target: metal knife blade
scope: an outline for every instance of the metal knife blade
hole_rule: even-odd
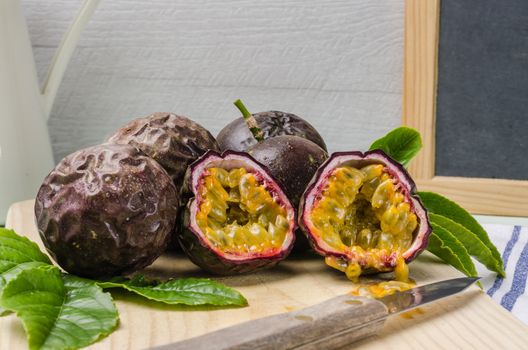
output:
[[[310,350],[338,349],[360,339],[370,336],[380,331],[387,317],[393,314],[409,310],[463,291],[479,278],[457,278],[421,286],[378,299],[373,299],[348,295],[339,296],[318,304],[299,310],[261,318],[225,328],[193,338],[154,348],[158,350],[166,349],[177,350],[191,349],[198,350],[220,349],[225,350],[283,349]]]
[[[480,279],[480,277],[466,277],[462,278],[451,279],[416,287],[408,290],[399,292],[376,299],[384,304],[387,308],[390,314],[400,313],[435,301],[461,292]]]

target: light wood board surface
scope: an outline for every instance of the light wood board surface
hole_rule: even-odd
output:
[[[249,307],[225,309],[202,307],[197,308],[172,306],[145,301],[138,297],[124,293],[113,293],[120,315],[120,325],[118,330],[105,339],[88,348],[93,349],[141,349],[177,341],[257,318],[303,308],[351,291],[352,285],[344,276],[325,266],[320,257],[303,256],[289,259],[273,269],[248,275],[216,279],[237,289],[245,295],[249,302]],[[380,334],[349,346],[361,349],[465,349],[469,348],[522,349],[528,345],[528,328],[509,313],[496,304],[484,293],[475,286],[464,293],[418,309],[409,313],[390,317]],[[410,265],[411,277],[421,284],[460,276],[462,275],[426,252]],[[182,257],[163,256],[144,272],[152,276],[171,277],[207,276]],[[12,206],[7,217],[7,226],[35,241],[42,247],[34,222],[33,211],[33,201],[25,201]],[[21,324],[14,315],[0,318],[0,349],[27,349],[25,334]]]

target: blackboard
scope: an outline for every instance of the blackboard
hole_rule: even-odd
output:
[[[435,175],[527,180],[528,176],[528,0],[440,0],[436,116],[436,146]]]

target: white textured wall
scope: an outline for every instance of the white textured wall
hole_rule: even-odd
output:
[[[131,118],[157,111],[170,111],[188,116],[205,126],[215,135],[227,123],[239,114],[230,103],[240,97],[253,112],[274,109],[293,112],[307,119],[321,132],[331,151],[366,148],[372,140],[399,124],[401,112],[403,33],[403,0],[341,0],[337,1],[321,0],[103,0],[83,35],[66,73],[53,108],[49,126],[56,159],[84,146],[98,143],[113,130]],[[42,80],[55,49],[81,1],[77,0],[23,0],[37,63],[39,75]]]

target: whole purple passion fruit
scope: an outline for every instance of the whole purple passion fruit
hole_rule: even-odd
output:
[[[136,148],[128,145],[104,144],[80,150],[64,157],[45,179],[38,192],[35,205],[35,213],[39,233],[48,251],[54,259],[64,270],[77,275],[95,278],[107,277],[134,272],[152,263],[165,249],[177,215],[179,197],[172,180],[165,170],[155,161]]]
[[[284,135],[266,139],[250,147],[247,151],[250,155],[267,168],[274,178],[278,180],[282,185],[287,196],[294,206],[298,207],[300,199],[309,182],[319,167],[328,157],[328,153],[314,143],[301,137]]]
[[[265,139],[283,135],[292,135],[304,138],[313,142],[326,151],[327,147],[323,139],[316,129],[309,123],[305,120],[293,114],[279,111],[269,111],[252,114],[262,132],[264,140]],[[257,141],[249,130],[243,117],[234,120],[222,129],[218,135],[217,140],[221,150],[246,151],[250,146],[255,145]]]
[[[190,166],[187,172],[184,189],[194,196],[188,201],[183,222],[184,228],[178,238],[184,251],[195,264],[212,273],[224,275],[248,272],[275,265],[287,256],[291,250],[295,239],[294,231],[296,227],[295,211],[282,189],[265,168],[245,153],[226,151],[222,155],[210,150]]]
[[[408,271],[406,263],[410,262],[426,248],[431,230],[426,210],[415,193],[415,184],[403,166],[393,160],[380,150],[365,152],[335,152],[319,169],[308,186],[300,202],[299,223],[315,250],[324,256],[327,264],[346,273],[350,279],[355,280],[361,274],[366,273],[395,271],[396,280],[407,281]]]
[[[215,139],[204,127],[186,117],[164,112],[158,112],[146,117],[133,120],[121,128],[107,140],[111,143],[128,144],[138,148],[161,164],[172,178],[178,189],[182,184],[187,166],[209,149],[218,150],[218,145]]]

